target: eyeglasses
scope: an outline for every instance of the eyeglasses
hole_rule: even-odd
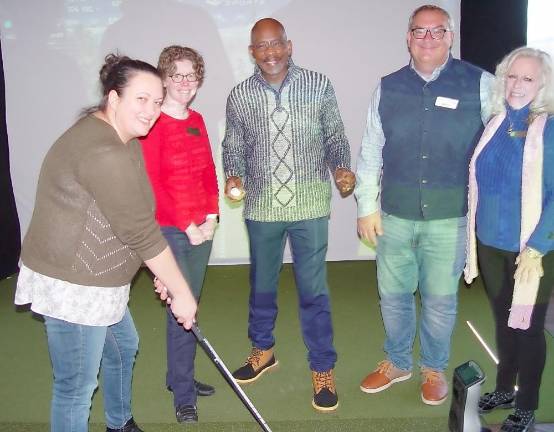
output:
[[[186,74],[181,74],[179,73],[171,75],[170,77],[174,83],[181,83],[184,79],[188,82],[195,82],[199,81],[200,77],[195,73],[194,72]]]
[[[287,40],[281,39],[276,39],[276,40],[260,42],[256,44],[251,46],[254,51],[261,52],[265,51],[269,48],[271,47],[272,49],[279,50],[283,50],[287,43]]]
[[[442,40],[447,32],[449,32],[452,30],[441,28],[431,28],[433,29],[425,28],[412,28],[411,32],[414,38],[419,39],[425,39],[428,32],[433,40]]]

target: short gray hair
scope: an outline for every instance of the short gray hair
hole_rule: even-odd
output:
[[[411,31],[412,29],[413,22],[417,14],[424,11],[438,11],[444,15],[448,22],[448,30],[453,32],[455,29],[454,21],[448,12],[444,9],[435,5],[427,4],[422,6],[421,6],[414,10],[409,19],[408,27],[408,31]]]
[[[540,68],[540,76],[542,83],[536,96],[530,105],[530,118],[532,119],[539,115],[546,113],[550,115],[554,115],[554,80],[552,60],[549,54],[541,50],[529,47],[520,47],[507,54],[498,65],[495,72],[496,78],[493,88],[491,98],[491,107],[493,115],[505,112],[505,85],[508,72],[515,60],[521,57],[533,58],[539,62]]]

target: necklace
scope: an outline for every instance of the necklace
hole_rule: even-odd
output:
[[[507,112],[507,117],[509,122],[509,126],[507,130],[508,135],[513,138],[525,138],[527,133],[527,130],[514,130],[514,126],[511,118],[510,117],[509,112]]]
[[[509,136],[513,138],[525,138],[526,136],[527,131],[519,131],[513,130],[513,125],[510,124],[510,125],[507,131]]]

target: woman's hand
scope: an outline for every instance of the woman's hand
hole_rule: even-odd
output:
[[[185,329],[189,330],[196,321],[195,317],[197,309],[197,304],[193,296],[185,295],[179,295],[172,298],[170,307],[172,312],[179,323],[182,324]]]
[[[159,254],[146,260],[145,263],[152,272],[157,276],[154,281],[155,290],[160,294],[160,298],[169,302],[169,298],[171,298],[170,307],[178,322],[182,324],[186,329],[190,329],[194,321],[197,308],[197,304],[187,282],[177,264],[169,246],[167,246]]]
[[[159,278],[155,277],[154,280],[155,291],[159,294],[161,300],[166,301],[169,305],[178,322],[182,324],[187,330],[191,328],[192,325],[195,321],[195,317],[197,308],[197,304],[194,298],[186,294],[184,295],[179,295],[175,298],[172,298],[169,294],[168,290]]]
[[[207,218],[205,222],[203,223],[198,227],[202,233],[205,241],[213,240],[214,235],[216,227],[217,227],[217,219],[215,218]]]
[[[159,294],[159,296],[162,301],[166,301],[167,304],[171,304],[171,298],[168,291],[166,286],[160,281],[158,277],[154,277],[153,282],[155,288],[155,292]]]
[[[203,232],[196,224],[192,223],[186,228],[185,232],[192,246],[193,245],[198,245],[202,243],[206,240]]]
[[[517,268],[514,274],[514,279],[519,283],[525,284],[536,278],[539,279],[544,275],[542,264],[542,254],[534,249],[527,247],[519,254],[515,261]]]

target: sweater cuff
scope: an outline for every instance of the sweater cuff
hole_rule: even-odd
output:
[[[379,203],[376,201],[370,201],[362,202],[362,200],[358,200],[357,215],[358,218],[364,217],[374,213],[379,210]]]
[[[349,171],[352,171],[350,167],[350,164],[337,164],[332,170],[332,172],[333,176],[334,176],[337,170],[340,169],[345,169]]]
[[[531,239],[526,243],[526,247],[532,248],[533,249],[537,251],[543,255],[546,255],[550,250],[547,245],[546,245],[541,242],[533,241],[535,240]]]
[[[160,232],[160,237],[154,244],[150,246],[146,249],[137,252],[143,261],[146,261],[153,258],[157,256],[165,250],[168,246],[167,242]]]
[[[226,172],[225,173],[225,179],[228,179],[230,177],[237,177],[242,178],[243,176],[243,174],[241,174],[235,171],[228,171]]]

